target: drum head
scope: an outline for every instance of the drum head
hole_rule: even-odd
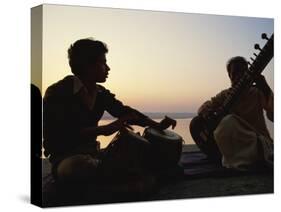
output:
[[[146,128],[144,132],[144,134],[148,135],[149,136],[158,137],[169,140],[173,140],[177,141],[182,140],[182,137],[177,134],[176,133],[169,130],[163,130],[163,131],[152,128]]]
[[[143,136],[151,143],[152,149],[152,162],[155,166],[156,167],[161,167],[161,163],[163,167],[163,168],[177,164],[180,158],[182,150],[182,144],[183,140],[182,137],[175,133],[169,130],[164,130],[164,131],[151,128],[147,128],[144,130],[144,134]]]

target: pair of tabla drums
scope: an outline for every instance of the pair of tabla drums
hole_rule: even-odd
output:
[[[138,133],[136,133],[130,130],[123,130],[118,132],[118,133],[111,142],[106,149],[109,158],[113,157],[112,159],[116,162],[118,161],[123,164],[124,168],[127,167],[153,166],[154,167],[167,167],[175,165],[178,163],[181,155],[182,149],[183,138],[179,135],[169,130],[158,130],[150,127],[145,129],[142,136]]]

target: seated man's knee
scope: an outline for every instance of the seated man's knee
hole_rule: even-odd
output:
[[[190,123],[189,128],[191,134],[197,134],[199,130],[200,131],[201,130],[202,122],[202,118],[198,116],[197,116],[193,118]]]
[[[58,165],[57,172],[58,179],[62,181],[81,181],[86,180],[96,175],[96,173],[99,162],[97,159],[95,159],[89,155],[76,155],[65,159]]]

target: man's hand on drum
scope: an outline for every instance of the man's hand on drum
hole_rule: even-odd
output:
[[[148,117],[145,117],[133,112],[131,113],[129,113],[123,116],[118,119],[119,122],[122,123],[123,129],[126,128],[128,128],[133,129],[129,126],[132,125],[137,125],[145,127],[148,126],[161,130],[163,130],[169,128],[171,125],[173,130],[175,128],[177,123],[176,120],[166,116],[165,117],[160,123],[156,122]]]
[[[162,130],[169,128],[171,125],[173,130],[175,128],[177,123],[176,120],[173,119],[169,117],[165,116],[165,117],[159,124],[159,128]]]
[[[106,125],[95,127],[88,127],[83,129],[82,128],[80,132],[82,136],[86,138],[86,139],[91,138],[94,136],[97,136],[102,135],[107,136],[111,135],[116,132],[122,130],[130,129],[133,130],[133,128],[128,124],[132,124],[128,121],[133,121],[138,118],[133,114],[128,114],[124,116],[123,116],[116,120]]]
[[[141,127],[149,126],[151,121],[153,121],[148,117],[146,117],[146,116],[139,113],[134,112],[130,112],[132,113],[129,113],[121,117],[120,119],[126,123],[128,128],[130,128],[130,125],[134,125],[143,126]]]
[[[115,121],[114,121],[107,125],[102,126],[102,135],[103,135],[107,136],[112,134],[120,130],[125,130],[123,129],[128,128],[132,129],[126,122],[126,121],[121,118],[120,118]]]

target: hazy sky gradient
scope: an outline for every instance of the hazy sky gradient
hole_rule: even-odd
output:
[[[70,44],[81,38],[93,37],[108,44],[109,50],[107,56],[108,64],[111,69],[108,79],[104,86],[111,90],[122,102],[145,112],[195,112],[200,104],[209,98],[230,85],[225,66],[227,60],[233,56],[240,55],[249,59],[254,51],[253,45],[258,42],[262,47],[266,41],[260,39],[261,33],[265,32],[271,35],[273,31],[273,19],[192,14],[169,12],[159,12],[136,10],[106,9],[87,7],[44,5],[43,18],[43,94],[48,86],[62,78],[66,75],[71,74],[67,58],[67,50]],[[264,73],[273,90],[273,59]]]

